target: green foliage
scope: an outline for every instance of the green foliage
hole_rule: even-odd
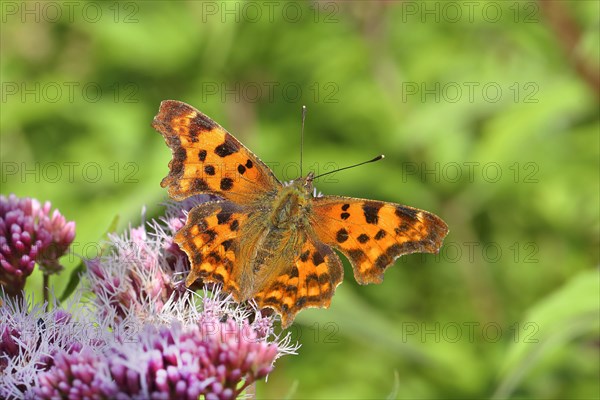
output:
[[[580,57],[598,70],[598,1],[561,2],[581,30],[579,45],[568,56],[537,2],[475,2],[471,18],[466,4],[456,2],[462,13],[458,20],[444,2],[340,2],[302,3],[293,7],[274,1],[272,17],[263,3],[165,2],[92,3],[102,11],[98,20],[79,2],[71,19],[65,8],[57,21],[49,13],[34,15],[9,14],[3,3],[1,128],[2,192],[48,200],[78,226],[75,253],[90,257],[100,250],[98,242],[115,214],[120,214],[119,228],[140,222],[142,205],[148,207],[148,215],[159,215],[166,193],[159,185],[171,155],[162,138],[149,125],[162,99],[182,99],[211,116],[266,161],[283,181],[297,177],[301,104],[307,105],[303,168],[324,171],[386,154],[385,161],[340,173],[316,183],[320,192],[388,200],[433,211],[447,222],[451,231],[439,255],[412,255],[401,258],[387,273],[383,285],[358,287],[347,264],[345,283],[339,287],[330,310],[303,311],[292,329],[303,344],[299,356],[280,359],[267,384],[258,387],[258,398],[280,398],[592,398],[600,396],[598,380],[599,150],[598,93],[582,78],[569,57]],[[80,260],[72,255],[64,263],[71,268],[52,283],[62,294]],[[32,291],[41,288],[41,275],[27,283]],[[255,19],[252,5],[262,13]]]
[[[536,339],[518,340],[511,344],[501,369],[502,381],[493,398],[507,398],[532,368],[550,369],[539,360],[544,357],[549,357],[561,348],[575,348],[580,347],[581,343],[573,343],[576,338],[587,336],[590,341],[593,337],[590,333],[599,331],[600,327],[598,299],[600,288],[597,271],[592,270],[582,272],[575,276],[560,289],[540,301],[528,311],[526,318],[529,321],[536,321],[536,325],[531,324],[527,327],[535,329],[522,329],[517,335],[530,335],[535,332]],[[578,361],[570,360],[571,364]]]

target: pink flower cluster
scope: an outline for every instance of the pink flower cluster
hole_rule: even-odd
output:
[[[73,221],[67,222],[57,209],[50,213],[51,205],[49,201],[42,205],[36,199],[28,198],[19,198],[12,194],[7,197],[0,195],[0,283],[8,295],[18,295],[24,287],[26,278],[32,273],[36,262],[49,273],[59,272],[62,268],[58,261],[67,251],[75,236],[75,225]]]
[[[282,338],[273,331],[274,317],[262,315],[253,304],[239,304],[217,286],[204,287],[203,295],[187,290],[182,282],[189,268],[187,257],[173,241],[174,234],[185,222],[188,209],[204,199],[196,198],[183,203],[168,203],[165,217],[128,229],[123,235],[111,235],[100,258],[86,261],[88,269],[81,281],[85,283],[69,302],[51,307],[34,303],[32,299],[4,297],[0,314],[0,398],[139,399],[233,399],[242,396],[247,388],[270,373],[277,358],[286,354],[295,354],[298,346],[292,344],[289,333]],[[7,250],[2,253],[3,260],[12,267],[17,255],[28,251],[31,258],[18,258],[19,262],[41,259],[32,255],[32,248],[39,249],[46,243],[69,243],[71,226],[56,214],[46,222],[40,215],[49,215],[49,205],[42,207],[33,199],[20,200],[13,197],[2,199],[2,224],[20,235],[5,236]],[[82,295],[91,301],[81,302]]]
[[[64,351],[54,356],[54,363],[49,369],[40,373],[38,377],[38,385],[32,390],[39,399],[68,398],[74,399],[93,398],[149,398],[172,399],[198,399],[202,394],[206,399],[233,400],[255,381],[264,378],[272,369],[279,350],[277,344],[266,342],[258,338],[250,325],[230,320],[212,327],[209,334],[200,324],[184,327],[179,323],[158,327],[147,324],[134,337],[130,337],[127,343],[114,343],[103,348],[99,351],[86,347],[70,352]]]

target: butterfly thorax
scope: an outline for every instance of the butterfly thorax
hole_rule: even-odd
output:
[[[304,178],[300,178],[294,181],[289,185],[282,188],[275,199],[269,221],[275,229],[284,229],[299,228],[305,223],[310,212],[311,199],[312,195],[312,174]]]

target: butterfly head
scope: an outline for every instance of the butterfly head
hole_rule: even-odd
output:
[[[313,191],[313,182],[315,175],[311,170],[305,178],[298,178],[303,182],[302,186],[308,193],[312,193]]]
[[[314,172],[310,172],[306,177],[300,177],[292,181],[284,182],[284,186],[290,188],[298,195],[307,199],[311,197],[318,197],[314,194],[315,190],[313,184],[315,176]]]

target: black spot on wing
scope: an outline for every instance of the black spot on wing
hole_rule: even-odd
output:
[[[206,236],[204,242],[207,244],[212,242],[215,238],[217,234],[214,230],[210,229],[205,231],[202,234]]]
[[[386,236],[386,232],[383,230],[379,230],[375,236],[375,240],[379,240],[385,237]]]
[[[314,264],[315,265],[319,265],[324,262],[324,257],[317,251],[318,252],[314,252],[312,257],[312,261]]]
[[[241,165],[238,165],[237,170],[242,176],[245,173],[246,169],[243,165],[239,164]]]
[[[245,165],[245,166],[247,169],[251,169],[253,167],[253,163],[252,161],[248,159]]]
[[[234,240],[232,239],[228,239],[224,241],[221,244],[226,252],[227,251],[228,251],[231,246],[232,245]]]
[[[274,282],[269,288],[270,291],[276,291],[285,290],[286,286],[284,283],[280,282]]]
[[[401,206],[397,206],[395,212],[396,216],[397,216],[402,219],[408,218],[413,219],[417,219],[417,215],[418,211],[410,208]]]
[[[191,188],[192,190],[197,191],[203,192],[210,191],[210,187],[209,186],[205,180],[200,178],[196,178],[192,183]]]
[[[225,258],[223,261],[223,266],[224,264],[225,270],[229,273],[231,273],[233,268],[233,264],[231,260],[229,258]],[[224,250],[227,251],[227,249]]]
[[[294,278],[299,276],[299,272],[297,267],[296,266],[292,266],[290,274],[290,278]]]
[[[206,158],[207,154],[207,151],[203,149],[201,149],[198,153],[198,157],[201,162],[204,162]]]
[[[395,228],[394,230],[396,234],[401,235],[405,233],[410,230],[410,225],[406,224],[408,223],[403,222],[400,226]]]
[[[346,241],[347,241],[348,237],[349,237],[348,233],[345,229],[341,228],[336,234],[336,239],[338,243],[342,243]]]
[[[208,175],[215,175],[215,169],[213,165],[206,165],[204,168],[204,172]]]
[[[235,153],[239,151],[239,145],[230,135],[226,135],[223,143],[216,147],[214,152],[220,157],[225,157]]]
[[[347,251],[347,254],[349,258],[358,263],[359,263],[366,259],[366,255],[362,250],[358,249],[352,249]]]
[[[232,213],[222,210],[217,214],[217,218],[218,224],[223,224],[229,221],[230,218]]]
[[[227,191],[231,189],[233,186],[233,180],[230,178],[223,178],[222,180],[221,178],[220,186],[221,190]]]
[[[307,261],[311,251],[307,250],[300,255],[300,259],[302,262],[306,262]]]
[[[357,240],[362,244],[363,244],[369,241],[369,236],[365,234],[362,234],[358,236]]]
[[[341,205],[343,206],[341,207],[343,211],[347,211],[350,206],[350,204],[343,204],[345,205]]]
[[[237,230],[239,227],[239,221],[237,220],[235,220],[231,222],[230,227],[231,231],[237,231]]]
[[[340,214],[340,218],[343,220],[345,220],[349,218],[350,216],[350,214],[346,212],[344,212]]]
[[[365,202],[362,207],[366,222],[370,224],[378,224],[378,213],[383,205],[382,203],[374,202]]]

